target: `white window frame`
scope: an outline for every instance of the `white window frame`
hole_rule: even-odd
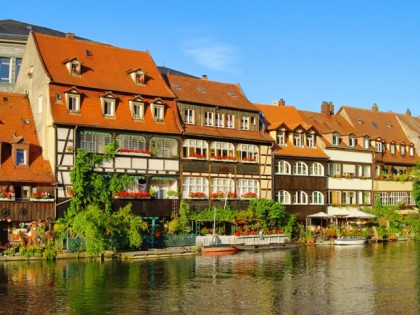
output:
[[[401,144],[400,147],[400,153],[403,157],[406,153],[406,148],[404,144]]]
[[[214,125],[214,113],[210,111],[206,111],[204,114],[204,125],[209,127],[213,127]]]
[[[259,197],[259,184],[258,180],[250,179],[238,179],[237,182],[237,187],[236,189],[238,197],[240,197],[244,194],[251,192],[256,194],[257,198]]]
[[[28,150],[23,148],[16,148],[15,155],[16,153],[15,159],[16,163],[14,163],[18,166],[27,165],[28,157]],[[21,161],[20,159],[22,158],[23,160]],[[22,154],[19,154],[20,153]]]
[[[286,144],[286,131],[280,131],[278,134],[278,145],[281,146],[285,146]]]
[[[371,148],[370,147],[370,141],[369,137],[365,136],[363,139],[364,144],[364,148],[367,149]]]
[[[153,105],[153,113],[154,121],[159,122],[163,122],[164,120],[164,105],[157,105],[156,103],[154,107]]]
[[[220,128],[224,128],[224,114],[222,113],[216,113],[215,116],[215,127]]]
[[[225,142],[215,141],[211,143],[210,148],[210,157],[217,156],[225,156],[236,157],[235,150],[233,143],[227,142]]]
[[[313,176],[324,176],[324,167],[321,163],[317,162],[315,162],[311,164],[310,169],[310,175]]]
[[[119,148],[122,149],[139,150],[147,150],[147,145],[145,137],[136,135],[119,134],[115,139],[116,143],[117,143]]]
[[[342,201],[341,199],[341,204],[346,204],[348,205],[357,204],[357,201],[356,196],[357,196],[355,191],[342,191],[341,195]]]
[[[187,199],[191,197],[189,197],[189,193],[194,192],[203,192],[206,196],[207,199],[209,194],[208,187],[209,187],[207,178],[201,177],[184,177],[183,179],[182,188],[183,186],[182,195],[183,199]]]
[[[80,113],[80,101],[81,97],[77,90],[72,90],[70,91],[65,93],[67,108],[68,112],[73,113]]]
[[[284,205],[290,205],[291,203],[291,196],[289,192],[284,190],[282,190],[278,192],[278,202]]]
[[[149,145],[149,149],[152,153],[154,155],[157,157],[164,158],[174,158],[179,156],[178,146],[178,142],[177,140],[173,138],[157,137],[152,137],[150,140]]]
[[[410,146],[409,150],[409,154],[412,158],[413,157],[415,153],[414,154],[415,150],[414,146]]]
[[[383,148],[383,144],[382,142],[377,140],[376,142],[375,140],[375,152],[380,153],[382,152]]]
[[[310,205],[311,204],[324,204],[324,197],[323,193],[322,193],[318,191],[313,191],[311,195]]]
[[[303,142],[302,140],[303,134],[299,132],[294,132],[293,135],[293,145],[296,147],[303,147]]]
[[[244,162],[257,163],[258,161],[258,147],[257,145],[249,144],[238,144],[237,147],[237,151],[239,155],[241,161]]]
[[[342,167],[340,163],[330,163],[329,166],[329,175],[332,176],[341,176],[341,171]]]
[[[248,116],[242,116],[241,119],[241,130],[249,130],[250,128],[250,117]]]
[[[0,68],[1,70],[4,66],[6,69],[6,71],[4,71],[5,75],[7,71],[7,78],[6,76],[0,77],[0,83],[11,83],[11,77],[12,59],[9,57],[0,57]]]
[[[192,109],[185,109],[185,119],[184,123],[186,124],[190,124],[193,125],[195,123],[194,114],[195,111]]]
[[[257,118],[255,117],[251,117],[251,122],[250,120],[251,125],[255,125],[253,126],[257,125]]]
[[[390,146],[390,154],[394,155],[396,150],[396,145],[393,143],[391,143]]]
[[[353,147],[352,148],[356,146],[356,138],[354,134],[350,134],[349,137],[349,147]]]
[[[391,192],[390,195],[390,204],[393,205],[404,204],[408,205],[409,203],[409,196],[407,192]]]
[[[293,167],[293,175],[303,176],[308,175],[308,166],[305,162],[301,161],[299,161],[295,163]]]
[[[86,131],[85,132],[81,132],[79,137],[80,139],[80,148],[86,151],[94,153],[102,153],[102,154],[106,153],[105,150],[105,146],[112,142],[112,135],[107,133],[92,132]]]
[[[307,134],[306,137],[306,144],[308,148],[315,148],[315,135],[313,134]]]
[[[308,195],[305,191],[299,190],[300,191],[296,191],[294,195],[294,204],[308,204]]]
[[[379,192],[375,194],[375,199],[377,200],[379,199],[380,204],[383,205],[389,205],[389,201],[388,194],[387,192]]]
[[[339,135],[338,133],[333,133],[332,136],[332,145],[335,146],[339,146],[339,142],[340,144],[339,139],[340,141]]]
[[[194,155],[200,155],[204,156],[204,159],[207,159],[208,149],[208,142],[204,140],[189,139],[185,139],[183,142],[183,156],[184,158],[195,159],[198,157]]]
[[[291,173],[291,169],[292,169],[291,165],[288,161],[282,160],[278,162],[277,167],[277,174],[286,175],[290,175]]]
[[[225,124],[226,128],[233,129],[235,125],[235,116],[232,114],[225,114],[225,119],[226,123]]]
[[[225,193],[235,192],[235,188],[233,179],[229,178],[212,178],[211,181],[210,189],[210,193],[214,193],[221,192]]]

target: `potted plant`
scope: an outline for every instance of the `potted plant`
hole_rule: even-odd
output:
[[[172,190],[168,190],[166,193],[167,197],[170,199],[178,199],[179,197],[179,193],[176,191]]]

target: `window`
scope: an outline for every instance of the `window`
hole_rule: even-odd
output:
[[[323,165],[317,162],[316,162],[312,164],[310,168],[310,175],[315,176],[324,176],[324,169]]]
[[[341,164],[337,163],[333,163],[329,164],[329,175],[333,177],[336,177],[341,176]]]
[[[349,146],[351,147],[355,147],[356,145],[356,138],[354,134],[350,134],[349,137]]]
[[[190,198],[189,194],[193,192],[197,192],[204,193],[207,198],[208,196],[208,181],[206,178],[196,177],[186,177],[184,178],[183,179],[183,188],[182,197],[185,198]]]
[[[312,148],[316,147],[315,146],[315,135],[311,134],[307,134],[306,137],[306,143],[307,147]]]
[[[116,100],[112,93],[107,93],[103,95],[102,95],[100,99],[101,101],[102,111],[104,116],[106,117],[110,117],[115,116],[115,112]]]
[[[146,180],[144,177],[140,176],[130,176],[131,180],[132,178],[132,183],[126,186],[125,186],[123,191],[130,192],[145,192],[146,190]]]
[[[251,125],[256,125],[257,123],[257,118],[255,117],[251,117]]]
[[[26,150],[22,149],[16,149],[16,165],[26,165],[27,163]]]
[[[333,133],[332,136],[332,145],[335,146],[339,146],[339,134],[337,133]]]
[[[277,174],[283,174],[290,175],[291,173],[291,166],[289,162],[285,161],[279,161],[277,167]]]
[[[134,102],[132,106],[132,117],[137,120],[144,120],[144,104],[142,103]]]
[[[294,165],[293,172],[294,175],[308,175],[308,167],[306,163],[299,161]]]
[[[409,203],[409,198],[407,192],[391,192],[390,197],[390,204],[392,205],[403,204],[408,205]]]
[[[278,145],[281,146],[285,146],[286,144],[286,132],[284,131],[280,131],[278,135]]]
[[[290,193],[284,190],[280,191],[279,190],[278,197],[278,202],[284,205],[287,204],[291,204],[291,197]]]
[[[19,74],[22,62],[22,58],[16,58],[16,72],[15,76],[17,79],[18,74]]]
[[[230,128],[233,129],[234,127],[234,115],[230,114],[226,114],[225,116],[225,120],[226,124],[225,123],[226,128]]]
[[[365,149],[369,149],[370,147],[370,141],[369,137],[364,137],[363,143],[364,141],[364,147]]]
[[[22,193],[21,197],[25,199],[29,199],[31,194],[31,186],[22,186]]]
[[[415,150],[414,146],[410,146],[409,150],[409,154],[412,158],[414,155]]]
[[[313,191],[311,195],[311,199],[310,203],[313,204],[324,204],[324,196],[321,192],[317,191]]]
[[[110,134],[103,133],[89,132],[85,131],[87,132],[81,132],[80,135],[80,148],[86,151],[96,153],[105,153],[105,146],[112,142],[112,138]]]
[[[351,178],[355,177],[356,173],[356,165],[352,164],[345,164],[345,162],[342,166],[342,170],[343,176],[348,177],[346,178]]]
[[[208,145],[207,141],[202,140],[186,139],[183,143],[183,157],[186,158],[192,158],[207,159]]]
[[[242,116],[241,119],[241,129],[244,130],[249,130],[250,118],[247,116]]]
[[[334,206],[335,205],[340,205],[341,203],[341,191],[330,191],[328,192],[329,198],[329,203]]]
[[[395,144],[390,144],[390,152],[393,156],[395,153]]]
[[[215,126],[221,128],[225,127],[224,126],[224,114],[218,113],[216,114],[215,115]]]
[[[362,199],[359,200],[359,204],[370,205],[371,203],[371,196],[369,191],[360,192],[362,193]]]
[[[185,109],[185,124],[194,124],[194,110],[190,109]]]
[[[235,191],[234,183],[232,179],[228,178],[213,178],[211,181],[211,193],[224,192],[222,193],[233,192]]]
[[[155,122],[163,122],[164,120],[165,109],[165,105],[160,99],[152,103],[151,104],[151,111]]]
[[[150,145],[149,149],[152,153],[155,156],[163,158],[178,157],[178,141],[174,139],[168,138],[153,137],[150,141]]]
[[[11,81],[11,58],[0,57],[0,83],[10,83]]]
[[[297,191],[294,196],[294,204],[307,204],[308,202],[308,194],[303,191]]]
[[[302,138],[303,134],[296,132],[293,135],[293,142],[294,146],[298,147],[302,147],[303,146],[302,143]]]
[[[237,147],[237,151],[238,151],[240,156],[240,160],[244,162],[257,162],[258,160],[258,148],[256,145],[244,144],[239,144]]]
[[[342,204],[344,204],[351,205],[356,204],[356,195],[354,191],[343,191],[342,194]]]
[[[242,198],[246,198],[241,196],[244,195],[248,193],[252,193],[256,195],[256,198],[258,198],[259,194],[259,187],[258,182],[257,180],[245,179],[239,179],[237,182],[237,194]]]
[[[116,142],[118,145],[118,151],[123,152],[134,152],[138,153],[142,151],[144,152],[145,154],[147,149],[146,145],[146,141],[145,137],[141,136],[129,135],[118,135],[116,138]]]
[[[222,159],[235,160],[236,162],[236,157],[235,153],[234,146],[232,143],[224,142],[212,142],[211,145],[210,154],[212,159]]]
[[[75,61],[71,65],[71,75],[76,76],[80,76],[81,72],[81,65],[80,63]]]
[[[371,176],[371,166],[369,165],[364,165],[363,168],[363,176],[370,178]]]
[[[388,197],[388,193],[386,192],[380,192],[375,194],[375,199],[379,201],[381,205],[388,205],[389,203]]]
[[[378,153],[382,152],[383,148],[382,146],[382,142],[380,141],[376,141],[375,144],[375,152],[379,152]]]
[[[142,71],[139,71],[135,72],[135,83],[138,85],[144,85],[145,81],[145,73]]]
[[[213,112],[205,112],[204,117],[204,125],[207,126],[212,126],[214,125],[213,118]]]
[[[406,145],[402,144],[400,146],[400,153],[401,155],[405,155],[405,146]]]

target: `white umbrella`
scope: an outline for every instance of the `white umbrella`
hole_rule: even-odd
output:
[[[367,213],[364,212],[359,210],[354,209],[356,210],[352,210],[348,211],[351,212],[346,216],[344,217],[349,218],[362,218],[367,219],[374,218],[377,216]]]

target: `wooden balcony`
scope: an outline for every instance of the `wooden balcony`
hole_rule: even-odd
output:
[[[133,214],[138,215],[142,217],[171,217],[172,213],[179,209],[179,199],[112,199],[112,208],[114,211],[120,209],[118,208],[123,207],[129,203],[133,204],[131,208]]]
[[[0,200],[0,221],[17,222],[30,222],[40,220],[45,221],[50,220],[55,218],[55,202],[47,201],[49,202],[41,201],[17,200],[6,201]]]

